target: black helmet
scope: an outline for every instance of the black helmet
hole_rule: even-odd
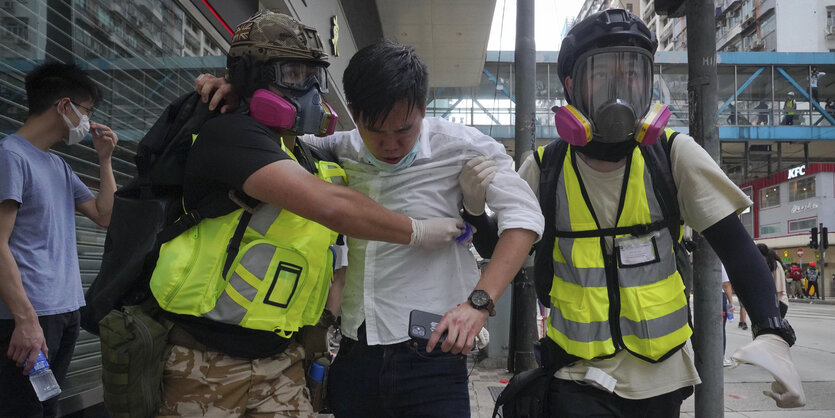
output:
[[[649,51],[650,55],[654,55],[658,44],[655,34],[635,15],[624,9],[608,9],[591,15],[573,26],[562,42],[558,59],[558,74],[561,82],[565,88],[565,78],[572,75],[573,68],[578,57],[589,50],[615,46],[631,46],[643,48]]]

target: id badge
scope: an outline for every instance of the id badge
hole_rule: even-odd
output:
[[[657,236],[657,231],[652,234],[638,237],[631,236],[616,238],[615,245],[617,249],[619,264],[622,267],[635,267],[656,262],[660,260],[657,249],[655,237]]]

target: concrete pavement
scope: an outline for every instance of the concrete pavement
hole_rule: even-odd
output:
[[[787,316],[797,334],[798,340],[791,350],[793,360],[801,376],[808,404],[804,408],[792,409],[782,409],[777,407],[774,401],[762,394],[762,390],[768,390],[773,379],[768,372],[751,365],[740,365],[734,368],[725,368],[725,417],[732,418],[746,417],[757,418],[835,418],[835,340],[832,333],[835,328],[835,308],[829,300],[824,303],[796,300],[790,304]],[[472,417],[477,418],[490,417],[494,406],[493,395],[490,388],[499,388],[505,386],[503,382],[512,376],[497,359],[488,359],[474,367],[470,377],[470,394]],[[728,341],[726,353],[728,357],[735,350],[751,341],[750,331],[739,329],[736,321],[726,326]],[[695,396],[691,396],[682,405],[681,417],[695,417]]]

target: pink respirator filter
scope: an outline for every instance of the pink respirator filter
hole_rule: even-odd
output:
[[[555,114],[555,125],[558,133],[561,138],[573,146],[585,146],[592,138],[592,131],[590,123],[577,109],[570,105],[566,105],[558,108]]]
[[[667,123],[671,116],[671,112],[667,106],[656,102],[644,118],[640,121],[635,139],[640,145],[646,146],[654,144],[661,135],[665,128]]]
[[[290,103],[278,95],[266,89],[258,89],[253,95],[250,101],[250,114],[252,117],[268,127],[277,128],[289,129],[293,127],[295,120],[295,107]]]

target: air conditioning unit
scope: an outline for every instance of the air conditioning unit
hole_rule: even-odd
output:
[[[751,48],[752,51],[758,51],[764,49],[764,42],[761,40],[757,40],[752,43]]]
[[[827,25],[824,30],[825,34],[826,34],[827,38],[834,36],[835,36],[835,25]]]

